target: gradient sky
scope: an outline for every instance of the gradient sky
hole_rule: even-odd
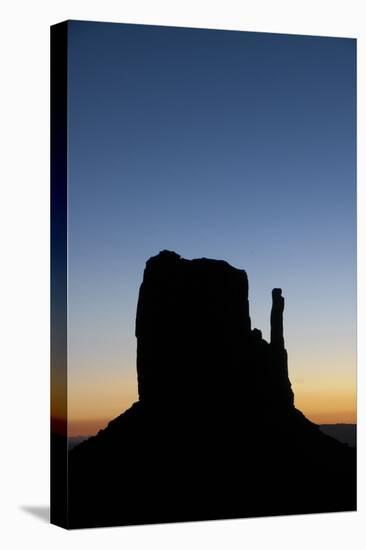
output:
[[[268,340],[272,287],[281,287],[286,301],[284,323],[290,377],[294,388],[296,405],[310,418],[318,422],[355,422],[356,352],[356,207],[355,146],[356,40],[348,39],[84,22],[69,22],[69,348],[69,434],[92,434],[137,400],[134,324],[137,298],[146,259],[164,249],[174,250],[186,258],[205,257],[224,259],[248,272],[252,326],[261,329]]]

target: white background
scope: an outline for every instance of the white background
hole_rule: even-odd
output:
[[[365,343],[365,235],[365,143],[365,90],[366,42],[362,1],[282,1],[202,1],[124,0],[14,1],[1,7],[0,124],[1,129],[0,270],[0,353],[1,363],[0,392],[1,422],[0,483],[0,542],[3,549],[22,548],[123,548],[130,549],[240,548],[323,549],[364,548],[366,536],[365,521]],[[66,19],[79,19],[306,34],[358,37],[358,152],[359,290],[358,328],[359,446],[359,512],[351,513],[136,527],[101,529],[68,532],[47,523],[45,510],[49,503],[49,25]],[[37,516],[26,507],[40,510]]]

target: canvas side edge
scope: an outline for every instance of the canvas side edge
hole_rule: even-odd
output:
[[[67,57],[68,23],[64,22],[51,27],[51,62],[50,73],[51,111],[50,115],[51,125],[51,258],[51,400],[51,430],[50,453],[51,464],[50,505],[50,522],[61,527],[68,528],[68,472],[67,461],[68,457],[67,422],[67,98],[68,68]]]

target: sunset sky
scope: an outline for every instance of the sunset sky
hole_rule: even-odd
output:
[[[248,272],[251,325],[262,330],[264,338],[268,339],[272,287],[282,287],[285,300],[285,342],[289,357],[289,373],[295,395],[295,405],[311,419],[320,423],[355,422],[356,360],[356,291],[355,70],[356,40],[345,39],[80,22],[69,22],[69,55],[68,276],[68,409],[69,435],[91,435],[137,400],[134,325],[138,292],[146,259],[164,249],[174,250],[185,258],[206,257],[223,259]]]

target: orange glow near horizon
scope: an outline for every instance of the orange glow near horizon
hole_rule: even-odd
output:
[[[294,350],[289,353],[289,375],[295,398],[295,406],[310,420],[319,424],[356,423],[356,355],[350,352],[336,353],[332,350],[326,355],[324,351],[313,346],[310,350]],[[97,365],[89,363],[82,373],[70,368],[67,382],[68,386],[67,415],[69,436],[91,436],[106,427],[108,423],[129,408],[138,398],[136,371],[124,376],[116,365],[112,372],[105,367],[101,373]],[[58,418],[64,418],[62,414],[55,414]],[[55,412],[59,407],[54,407]]]
[[[337,380],[332,384],[318,383],[312,380],[307,384],[292,384],[295,397],[295,406],[311,420],[316,423],[322,424],[333,423],[357,423],[356,402],[357,404],[355,382],[351,380],[342,379],[344,380]]]
[[[68,393],[68,432],[69,436],[87,435],[92,435],[104,427],[114,418],[118,416],[138,400],[137,385],[137,381],[135,377],[127,377],[123,378],[116,376],[105,377],[102,381],[96,376],[89,376],[87,380],[69,379],[68,384],[69,388]]]
[[[119,414],[107,418],[91,419],[69,421],[68,426],[68,437],[85,436],[91,436],[96,434],[99,430],[103,429],[107,426],[110,421]],[[119,413],[123,413],[122,409]]]
[[[127,379],[123,385],[120,380],[110,380],[108,384],[104,383],[103,387],[93,384],[91,379],[84,387],[73,387],[69,394],[68,435],[72,437],[77,436],[90,436],[95,434],[101,429],[105,428],[110,421],[122,413],[138,400],[136,379]],[[295,395],[295,406],[308,418],[312,421],[319,424],[356,423],[356,388],[355,379],[342,377],[333,377],[331,381],[324,377],[313,376],[307,383],[301,381],[292,383],[293,390]]]

